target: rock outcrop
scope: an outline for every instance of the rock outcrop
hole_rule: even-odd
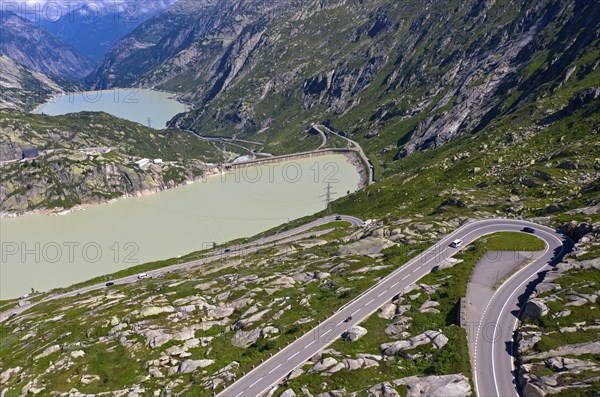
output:
[[[580,390],[586,390],[598,380],[597,375],[600,371],[600,360],[594,358],[600,356],[600,343],[597,336],[600,329],[600,320],[588,314],[590,310],[594,311],[600,296],[600,286],[594,274],[600,272],[600,258],[577,260],[590,252],[597,252],[600,247],[600,227],[586,224],[569,223],[562,230],[577,242],[573,251],[564,258],[555,268],[547,273],[542,283],[536,286],[533,298],[525,305],[522,315],[523,322],[517,332],[518,352],[518,378],[525,397],[541,397],[549,394],[570,393],[576,394]]]
[[[436,349],[442,349],[448,342],[448,338],[439,331],[426,331],[426,332],[408,339],[389,343],[383,343],[380,347],[384,355],[391,356],[395,355],[400,352],[418,347],[419,346],[431,343]]]
[[[395,245],[392,241],[379,237],[367,237],[356,242],[340,247],[338,255],[375,255],[381,253],[381,251],[385,249]]]
[[[342,336],[347,342],[354,342],[366,335],[368,331],[364,327],[358,326],[354,326],[345,332]]]
[[[179,365],[178,372],[181,373],[191,373],[195,371],[199,368],[205,368],[213,364],[215,360],[187,360],[183,362]]]
[[[471,389],[469,381],[463,374],[452,375],[421,377],[414,376],[395,380],[392,382],[384,382],[371,387],[368,392],[368,395],[374,397],[401,397],[395,388],[402,385],[406,387],[407,391],[406,397],[420,397],[424,396],[433,397],[466,397],[471,395]]]

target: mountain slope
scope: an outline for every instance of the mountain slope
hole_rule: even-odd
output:
[[[17,62],[31,69],[45,74],[74,79],[82,78],[92,70],[93,66],[92,62],[86,57],[37,25],[10,12],[6,12],[2,15],[0,27],[0,52]]]
[[[73,47],[93,61],[97,63],[105,53],[124,36],[131,32],[142,22],[170,6],[175,0],[139,0],[123,3],[109,2],[105,4],[96,2],[78,9],[67,12],[59,18],[50,19],[40,18],[39,25]]]
[[[79,204],[93,204],[128,195],[140,194],[145,191],[157,191],[167,189],[202,176],[206,168],[202,161],[222,161],[221,152],[212,144],[201,140],[188,133],[174,130],[159,131],[103,113],[92,113],[86,112],[55,117],[29,114],[8,110],[0,110],[0,209],[0,213],[20,213],[35,210],[54,210],[72,207]],[[165,160],[165,164],[155,164],[142,170],[134,163],[141,158],[161,158]],[[36,159],[20,162],[23,151],[29,148],[37,148],[41,154]]]
[[[399,159],[415,151],[439,146],[466,133],[482,131],[495,123],[508,121],[519,109],[531,109],[539,119],[565,106],[582,89],[600,86],[598,29],[600,18],[600,3],[586,1],[562,2],[557,0],[436,2],[374,0],[369,2],[340,0],[324,2],[310,0],[267,3],[257,0],[220,3],[183,1],[168,11],[145,22],[109,52],[93,75],[93,83],[98,88],[138,84],[176,91],[196,105],[192,112],[176,120],[177,124],[205,134],[250,136],[268,143],[274,152],[293,151],[299,133],[312,122],[323,121],[365,143],[366,148],[384,173],[393,173]],[[548,96],[544,108],[539,107],[538,100]]]
[[[68,90],[75,90],[77,85],[67,80],[55,77],[51,77],[39,72],[31,70],[19,64],[3,54],[0,54],[0,70],[4,71],[0,75],[0,108],[5,108],[21,110],[29,110],[36,105],[45,101],[49,96],[58,94]]]
[[[5,373],[7,396],[19,395],[25,387],[48,394],[109,392],[141,397],[167,389],[167,396],[208,396],[228,385],[324,319],[367,288],[420,253],[442,237],[469,219],[495,216],[506,207],[522,207],[524,217],[541,214],[545,205],[561,198],[565,201],[535,221],[558,227],[567,219],[594,223],[600,229],[600,161],[589,155],[600,150],[598,102],[589,104],[560,120],[561,128],[534,136],[523,131],[509,143],[503,137],[485,133],[459,139],[427,153],[418,153],[400,160],[406,172],[333,203],[333,212],[359,215],[374,222],[358,230],[334,222],[329,230],[311,230],[301,241],[277,244],[258,252],[220,258],[213,263],[163,274],[153,278],[41,304],[0,324],[4,343],[0,345],[0,373]],[[331,371],[321,364],[320,372],[307,367],[284,380],[274,397],[289,387],[300,397],[306,389],[313,395],[372,395],[396,389],[400,396],[408,393],[395,379],[418,376],[420,381],[435,375],[464,374],[453,381],[468,385],[469,371],[466,330],[456,325],[459,302],[474,265],[487,248],[482,243],[464,251],[464,262],[428,275],[396,301],[381,319],[378,312],[361,325],[369,332],[356,342],[338,341],[307,365],[312,366],[331,356],[339,362],[350,359],[354,365]],[[378,347],[393,336],[399,340],[440,329],[449,342],[439,350],[428,344],[409,350],[392,360],[384,360]],[[121,277],[200,258],[207,253],[203,252],[128,269],[119,274],[93,280],[97,284]],[[568,388],[572,381],[594,396],[598,391],[596,367],[590,376],[561,378],[561,388]],[[576,288],[588,297],[595,293],[584,274]],[[552,333],[551,342],[560,336],[578,338],[578,332]],[[375,249],[382,255],[363,255],[368,242],[369,251]],[[597,259],[600,251],[589,251],[585,259]],[[548,142],[557,142],[554,152],[548,153]],[[240,241],[220,248],[239,249]],[[588,124],[597,126],[594,134],[586,133]],[[16,304],[16,300],[4,304],[4,311]],[[358,358],[377,359],[365,365]],[[592,321],[577,327],[593,328]]]

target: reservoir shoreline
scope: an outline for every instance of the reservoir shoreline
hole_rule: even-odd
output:
[[[115,200],[109,205],[88,205],[62,212],[63,216],[31,215],[2,220],[0,238],[7,250],[4,260],[0,264],[0,300],[19,296],[33,288],[42,291],[74,284],[98,276],[111,273],[144,263],[176,257],[239,238],[252,236],[296,219],[314,214],[324,209],[323,194],[332,186],[332,201],[357,190],[361,180],[355,161],[350,161],[354,154],[334,152],[309,154],[304,158],[292,160],[270,159],[271,164],[239,164],[211,168],[214,175],[186,184],[142,197],[133,197],[127,200]]]
[[[287,162],[297,159],[326,156],[334,154],[343,154],[347,159],[349,163],[355,166],[360,177],[358,191],[367,186],[366,182],[367,178],[366,171],[363,164],[358,155],[355,151],[347,149],[324,149],[318,151],[286,155],[240,163],[220,164],[207,168],[204,175],[194,178],[188,179],[181,183],[173,187],[144,189],[133,193],[127,193],[119,197],[108,200],[96,201],[78,204],[70,208],[50,208],[52,209],[41,208],[16,212],[0,211],[0,219],[10,219],[33,215],[63,216],[78,211],[83,211],[96,206],[114,203],[131,198],[148,196],[189,185],[201,182],[205,182],[208,178],[224,175],[234,169],[245,167],[254,167],[269,163],[275,163],[275,164]]]

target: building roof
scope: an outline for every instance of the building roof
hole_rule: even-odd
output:
[[[39,152],[37,148],[26,148],[28,149],[24,149],[22,154],[23,158],[30,158],[37,157],[39,156]]]

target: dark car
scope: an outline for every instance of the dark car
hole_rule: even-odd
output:
[[[335,217],[335,220],[339,221],[342,220],[342,217],[339,215]]]
[[[231,249],[228,248],[223,251],[226,253],[232,252],[231,251]]]
[[[107,287],[115,285],[115,283],[111,281],[109,282],[108,282],[105,284]]]
[[[351,321],[352,320],[352,316],[347,317],[344,321],[345,323],[346,321],[346,323]]]
[[[530,227],[525,227],[521,230],[524,232],[529,233],[535,233],[535,229]]]

